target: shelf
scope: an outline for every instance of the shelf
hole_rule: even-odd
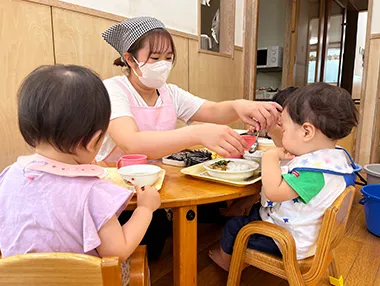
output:
[[[275,67],[273,68],[257,68],[257,71],[260,72],[264,73],[275,72],[282,72],[282,68],[280,67]]]

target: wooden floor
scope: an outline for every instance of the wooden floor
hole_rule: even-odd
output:
[[[354,204],[351,213],[346,234],[342,242],[336,250],[337,262],[341,269],[345,280],[345,286],[359,286],[380,285],[380,238],[369,233],[366,228],[363,207],[358,202],[361,194],[357,192]],[[208,249],[218,247],[218,241],[222,227],[214,224],[199,224],[198,231],[198,285],[217,286],[226,285],[227,277],[227,273],[212,263],[208,256]],[[172,238],[167,241],[164,251],[160,260],[150,263],[152,282],[152,286],[168,286],[173,285],[173,275],[172,268],[173,264],[172,251]],[[286,281],[253,267],[250,267],[243,272],[241,285],[251,285],[282,286],[289,285]],[[326,278],[318,285],[329,285],[326,273]]]

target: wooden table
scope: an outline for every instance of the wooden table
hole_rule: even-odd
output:
[[[162,204],[160,208],[172,208],[173,214],[173,243],[174,285],[177,286],[197,285],[197,206],[199,205],[229,200],[252,195],[259,193],[261,186],[261,182],[243,188],[230,186],[206,181],[197,179],[184,175],[180,172],[181,168],[155,163],[157,165],[166,170],[166,174],[163,186],[160,191]],[[132,209],[136,207],[136,198],[133,198],[127,209]]]

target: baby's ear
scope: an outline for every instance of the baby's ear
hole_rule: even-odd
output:
[[[96,132],[87,145],[86,148],[87,151],[92,152],[96,151],[99,146],[99,144],[102,144],[102,139],[104,139],[100,137],[102,137],[102,131],[100,130]]]
[[[305,142],[309,141],[314,138],[314,137],[316,133],[316,129],[314,125],[308,122],[304,122],[302,126],[302,130],[304,134],[304,136],[303,137]]]

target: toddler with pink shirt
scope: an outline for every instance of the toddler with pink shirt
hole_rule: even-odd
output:
[[[23,81],[18,93],[18,115],[20,131],[27,144],[34,148],[35,154],[19,157],[15,163],[5,169],[0,176],[0,248],[3,257],[20,254],[40,252],[71,252],[102,257],[109,256],[118,256],[121,262],[126,261],[140,243],[152,219],[152,214],[160,205],[160,195],[154,187],[136,188],[137,196],[137,207],[129,221],[121,227],[117,217],[124,209],[133,195],[131,191],[98,179],[104,172],[103,168],[90,164],[94,159],[101,145],[108,127],[111,110],[108,93],[100,79],[89,69],[72,65],[40,66]],[[129,284],[128,264],[122,263],[123,285]]]

